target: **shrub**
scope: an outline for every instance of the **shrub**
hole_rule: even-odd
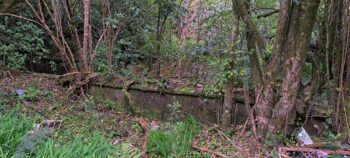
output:
[[[40,58],[47,55],[48,51],[44,45],[44,33],[42,29],[35,25],[31,23],[24,23],[19,21],[13,24],[7,16],[3,19],[5,20],[0,23],[0,34],[5,38],[0,38],[0,57],[5,61],[5,65],[11,68],[18,69],[23,69],[27,60],[28,60],[29,56],[33,57],[34,56]],[[32,59],[34,63],[35,62],[34,58]]]

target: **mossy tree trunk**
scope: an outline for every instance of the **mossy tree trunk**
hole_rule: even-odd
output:
[[[312,30],[315,23],[320,0],[308,0],[303,3],[297,3],[293,2],[293,8],[291,20],[291,28],[289,29],[290,33],[289,32],[288,38],[290,42],[287,46],[285,59],[284,66],[285,67],[283,79],[281,87],[281,97],[278,102],[276,106],[276,112],[272,121],[271,126],[271,131],[281,131],[285,127],[291,123],[294,123],[295,117],[295,102],[300,88],[300,84],[302,76],[301,72],[304,65],[306,61],[306,57],[310,42]]]

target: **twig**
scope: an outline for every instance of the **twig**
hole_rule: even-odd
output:
[[[286,155],[285,151],[282,150],[282,148],[279,148],[279,158],[292,158],[290,156]]]
[[[249,121],[249,118],[247,118],[243,127],[239,135],[240,138],[243,134]]]
[[[262,86],[257,97],[255,101],[255,104],[251,110],[250,108],[249,114],[253,114],[254,111],[256,107],[256,104],[260,98],[263,88]],[[240,133],[240,136],[242,136],[246,128],[246,126],[248,122],[248,120],[251,118],[249,117],[248,117],[245,124]],[[255,121],[254,119],[253,121]]]
[[[329,154],[337,154],[346,155],[350,155],[350,151],[346,150],[321,150],[312,148],[302,147],[281,147],[280,151],[296,152],[301,152],[316,153],[321,151],[322,152]]]
[[[226,140],[230,142],[230,144],[242,152],[243,151],[242,148],[233,143],[231,139],[224,133],[218,129],[216,128],[215,130],[217,131],[219,135],[223,136]]]
[[[244,86],[244,93],[245,103],[246,109],[248,113],[249,117],[248,118],[250,119],[254,135],[257,136],[257,134],[255,120],[254,115],[252,110],[251,112],[250,103],[249,105],[250,100],[249,95],[248,84],[247,82]]]
[[[192,148],[198,150],[202,152],[206,152],[216,155],[214,156],[218,156],[224,158],[230,158],[230,157],[218,152],[203,148],[197,147],[199,146],[192,145]]]

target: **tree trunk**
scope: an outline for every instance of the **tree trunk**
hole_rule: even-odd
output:
[[[300,19],[299,25],[290,25],[297,28],[296,33],[288,34],[294,37],[293,43],[288,45],[284,67],[285,67],[283,81],[281,87],[281,96],[282,96],[277,104],[276,109],[275,117],[274,117],[271,130],[274,131],[279,131],[285,126],[289,123],[294,123],[295,115],[295,102],[300,86],[302,76],[301,72],[306,60],[307,51],[310,44],[311,35],[313,27],[315,22],[319,4],[320,4],[320,0],[308,0],[303,3],[293,3],[297,9],[296,9],[298,13],[304,13],[304,14],[295,19],[292,17],[293,22],[299,23],[296,21]],[[296,14],[291,15],[295,16]]]
[[[253,35],[250,31],[247,31],[246,35],[248,52],[250,63],[251,66],[250,67],[251,71],[252,83],[255,88],[254,87],[254,92],[255,96],[256,96],[260,95],[258,94],[262,83],[263,81],[262,77],[262,73],[261,66],[260,66],[258,54],[256,50],[256,44]]]
[[[331,85],[331,104],[333,108],[332,121],[333,130],[337,133],[341,132],[341,119],[339,119],[339,114],[341,109],[338,104],[339,100],[338,101],[339,91],[335,88],[340,86],[340,69],[342,50],[341,51],[342,44],[342,40],[340,34],[342,27],[343,2],[343,0],[336,1],[328,0],[326,6],[330,6],[327,9],[327,34],[326,51],[327,55],[334,58],[328,60],[332,60],[332,76],[329,77],[334,79]]]
[[[90,17],[89,18],[90,10],[89,12],[90,6],[90,0],[85,0],[83,1],[84,5],[84,27],[83,44],[83,50],[82,54],[83,64],[83,71],[87,72],[88,71],[89,71],[88,57],[89,41],[89,39],[92,37],[88,37],[91,35],[90,30],[90,25],[89,21]]]
[[[290,4],[290,0],[282,0],[280,3],[279,19],[277,29],[276,35],[272,52],[272,59],[265,69],[265,76],[264,74],[265,79],[263,84],[261,96],[256,102],[256,109],[258,125],[258,133],[259,137],[264,137],[267,130],[270,118],[272,114],[272,110],[274,105],[274,101],[275,93],[274,91],[276,79],[277,74],[279,69],[277,65],[279,65],[281,56],[283,50],[282,49],[286,40],[286,34],[288,27],[288,20]],[[260,88],[261,87],[255,87]]]
[[[234,79],[229,79],[229,82],[228,82],[224,91],[225,95],[224,96],[223,109],[223,113],[221,119],[221,126],[224,131],[229,131],[230,129],[231,120],[232,116],[233,102],[234,93],[233,93],[235,85]]]
[[[233,102],[234,93],[233,93],[235,86],[235,79],[234,77],[230,77],[229,79],[228,77],[228,82],[226,87],[224,91],[225,93],[223,107],[223,111],[221,123],[223,130],[227,131],[229,129],[231,121],[232,114]],[[232,0],[233,15],[232,20],[233,24],[232,25],[232,42],[230,42],[234,45],[232,47],[232,51],[228,56],[231,60],[230,67],[225,71],[233,71],[235,63],[234,62],[235,58],[233,54],[235,54],[232,52],[236,51],[237,47],[238,36],[239,20],[237,14],[237,9],[236,4],[234,0]]]
[[[341,111],[340,117],[342,125],[342,131],[347,137],[348,142],[350,142],[350,62],[350,58],[349,54],[350,48],[350,19],[349,15],[350,11],[349,9],[350,5],[350,1],[349,0],[345,0],[343,4],[344,8],[343,11],[344,19],[343,17],[342,38],[342,59],[340,71],[340,78],[341,76],[340,84],[341,84],[339,88],[342,95],[337,99],[341,98],[342,102],[341,106],[343,111]]]

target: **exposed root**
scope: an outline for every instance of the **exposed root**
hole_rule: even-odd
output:
[[[144,142],[143,140],[142,149],[142,157],[146,158],[148,157],[147,150],[147,145],[150,131],[150,127],[148,122],[144,119],[142,118],[138,118],[137,121],[142,128],[144,129],[145,133]]]

